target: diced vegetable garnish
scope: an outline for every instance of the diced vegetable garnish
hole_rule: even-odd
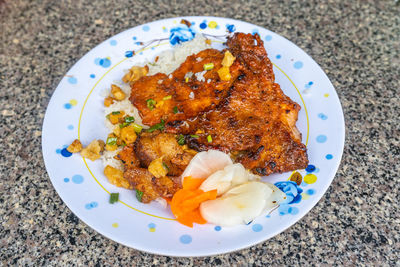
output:
[[[212,142],[212,138],[211,135],[209,135],[207,136],[207,140],[210,144]]]
[[[186,83],[190,82],[189,81],[189,77],[186,77],[185,80]]]
[[[116,124],[120,122],[120,119],[122,119],[122,117],[126,114],[122,111],[115,111],[108,114],[108,118],[109,120],[112,124]]]
[[[101,156],[101,152],[103,152],[105,144],[104,145],[104,141],[100,140],[93,140],[89,145],[80,152],[82,157],[87,158],[93,161],[94,161],[100,158]]]
[[[109,165],[107,165],[104,170],[104,173],[110,183],[118,187],[122,187],[127,189],[131,189],[133,188],[129,181],[124,178],[123,175],[123,171],[120,170],[113,167]]]
[[[221,80],[224,81],[229,81],[231,78],[231,76],[229,67],[222,67],[218,70],[218,74]]]
[[[231,52],[227,50],[224,55],[224,57],[221,64],[222,64],[222,66],[226,67],[230,67],[232,65],[236,58],[230,53]]]
[[[176,105],[173,109],[173,113],[176,114],[179,112],[177,107]]]
[[[150,163],[148,167],[148,170],[154,177],[158,178],[166,176],[168,172],[168,168],[165,168],[163,160],[163,157],[161,157],[154,160]]]
[[[81,140],[75,139],[67,148],[68,151],[72,153],[76,153],[81,151],[82,149],[82,145],[80,141]]]
[[[177,140],[178,144],[182,146],[183,145],[185,144],[185,139],[183,135],[181,133],[178,137],[177,135]]]
[[[203,65],[204,70],[212,70],[214,68],[214,64],[212,63],[207,63]]]
[[[110,105],[114,103],[114,99],[111,97],[109,96],[105,98],[104,101],[104,105],[105,107],[109,107]]]
[[[147,128],[147,132],[151,132],[150,133],[156,130],[162,130],[160,131],[164,130],[165,126],[165,124],[164,120],[161,120],[161,122],[152,126],[148,129]]]
[[[111,92],[115,99],[119,101],[124,100],[126,96],[124,92],[123,92],[121,88],[116,85],[112,84],[111,87]]]
[[[137,135],[134,127],[130,125],[127,126],[121,129],[121,139],[128,145],[133,143],[136,141]]]
[[[190,177],[185,177],[183,183],[183,189],[178,190],[174,195],[171,201],[171,210],[174,215],[177,219],[177,221],[189,227],[193,227],[193,223],[203,224],[207,223],[201,215],[199,209],[200,204],[205,201],[215,199],[217,195],[217,190],[213,190],[206,192],[199,189],[198,188],[205,179],[198,179]]]
[[[119,198],[119,193],[111,193],[110,196],[109,202],[110,204],[114,204],[114,203],[118,202]]]
[[[142,200],[143,192],[139,190],[136,189],[136,197],[140,203],[141,201],[142,203]]]
[[[195,139],[199,138],[199,135],[189,135],[193,138],[197,138]]]
[[[172,98],[172,95],[168,95],[168,96],[163,97],[163,100],[168,100]]]
[[[140,133],[142,131],[143,127],[141,125],[134,123],[133,122],[132,126],[134,129],[136,133]]]
[[[153,110],[156,104],[156,101],[152,99],[148,99],[147,101],[146,99],[147,105],[147,107],[151,110]]]
[[[117,141],[118,138],[116,137],[108,137],[106,141],[106,144],[111,145],[116,145]]]
[[[129,117],[125,117],[125,122],[126,122],[130,123],[135,121],[135,118],[131,116],[127,116]]]

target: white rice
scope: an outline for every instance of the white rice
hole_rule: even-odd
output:
[[[211,46],[205,43],[206,39],[199,33],[193,40],[177,45],[174,49],[161,52],[158,56],[158,61],[147,65],[149,67],[149,71],[148,75],[153,75],[157,73],[161,73],[170,74],[182,64],[186,59],[189,56],[211,47]],[[135,118],[135,123],[141,125],[145,128],[149,127],[142,125],[142,121],[138,111],[131,103],[129,99],[131,89],[130,86],[120,81],[115,81],[114,84],[118,85],[123,90],[127,97],[122,101],[116,101],[108,107],[104,107],[104,117],[114,111],[123,111],[127,114]],[[123,164],[118,160],[114,159],[114,156],[122,149],[118,149],[115,151],[105,151],[102,157],[103,164],[104,166],[109,165],[118,169],[123,170]],[[108,119],[105,119],[105,126],[112,132],[114,128],[120,126],[111,124]],[[194,73],[198,81],[205,81],[203,75],[207,72],[205,71]],[[107,97],[110,93],[109,91],[105,91],[100,94],[104,97]],[[194,74],[190,72],[187,77],[191,77]],[[135,64],[139,66],[144,66],[145,64]],[[201,58],[197,58],[198,61],[201,61]],[[193,98],[194,94],[192,94]]]

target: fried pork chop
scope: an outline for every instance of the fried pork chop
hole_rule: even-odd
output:
[[[166,122],[166,128],[168,132],[186,135],[186,140],[189,146],[199,151],[211,149],[217,149],[232,154],[237,162],[241,163],[247,168],[260,175],[266,175],[304,168],[308,165],[308,160],[305,145],[301,143],[301,135],[295,126],[300,106],[283,93],[280,87],[275,81],[272,66],[259,35],[237,33],[227,39],[228,50],[237,58],[230,69],[232,76],[230,81],[222,83],[214,72],[207,73],[203,76],[213,77],[209,83],[196,81],[197,88],[208,91],[198,99],[186,103],[180,96],[189,94],[196,91],[182,79],[185,75],[185,71],[203,71],[196,64],[195,58],[204,52],[202,58],[206,58],[207,54],[218,55],[216,51],[205,50],[194,56],[189,57],[184,64],[173,73],[170,79],[164,78],[160,86],[155,86],[154,80],[159,79],[163,74],[142,78],[132,86],[131,101],[138,109],[143,118],[144,123],[150,125],[158,122],[162,117]],[[161,99],[169,94],[170,86],[174,88],[170,105],[180,105],[183,112],[178,115],[169,111],[172,107],[150,110],[142,103],[147,98]],[[220,52],[218,60],[212,57],[218,71],[218,62],[222,57]],[[222,84],[223,92],[219,94],[212,90],[221,89]],[[174,85],[163,85],[165,81]]]
[[[130,100],[134,106],[138,108],[144,124],[151,125],[158,123],[162,120],[166,122],[177,121],[182,121],[188,118],[197,116],[201,112],[209,110],[217,106],[225,98],[229,88],[236,79],[239,74],[240,65],[236,63],[230,67],[231,79],[228,81],[220,81],[217,71],[221,68],[221,64],[225,54],[221,51],[213,49],[206,49],[195,55],[189,56],[183,64],[170,75],[159,73],[152,76],[146,76],[141,78],[132,85],[132,92]],[[204,64],[213,64],[213,69],[206,71],[204,70]],[[151,104],[150,100],[154,100],[153,104]]]

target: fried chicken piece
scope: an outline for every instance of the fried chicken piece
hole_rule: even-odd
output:
[[[142,118],[142,122],[147,125],[153,125],[163,120],[167,122],[183,120],[189,117],[193,117],[204,111],[214,108],[220,101],[224,99],[229,88],[239,74],[240,65],[235,62],[229,67],[231,78],[227,81],[223,81],[219,78],[218,71],[222,66],[222,61],[224,57],[224,52],[213,49],[206,49],[195,55],[190,55],[182,65],[168,76],[160,73],[150,76],[141,77],[139,80],[132,84],[132,91],[130,99],[132,103],[139,111]],[[213,68],[205,72],[204,65],[213,63]]]
[[[124,164],[125,168],[131,168],[138,167],[140,166],[140,162],[136,155],[136,154],[134,150],[134,144],[133,144],[125,146],[117,155],[116,158],[120,160]]]

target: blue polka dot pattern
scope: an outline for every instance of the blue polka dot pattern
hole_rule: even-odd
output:
[[[255,33],[259,34],[259,33],[258,29],[253,29],[252,32],[253,35],[257,34]]]
[[[255,232],[259,232],[263,230],[263,226],[259,224],[255,224],[252,226],[252,230]]]
[[[267,41],[271,41],[272,40],[272,36],[271,35],[267,35],[266,37],[265,35],[265,40]]]
[[[59,154],[61,154],[61,149],[56,149],[56,153]]]
[[[189,235],[182,235],[179,239],[181,243],[186,244],[190,244],[192,241],[192,237]]]
[[[204,21],[199,25],[200,29],[204,29],[208,27],[207,26],[206,21]]]
[[[143,31],[148,32],[150,29],[151,28],[147,25],[145,25],[142,27]]]
[[[149,223],[148,226],[150,228],[154,228],[157,226],[153,223]]]
[[[74,126],[72,125],[68,125],[67,128],[69,130],[73,130],[74,128]]]
[[[137,37],[135,36],[131,39],[136,40],[137,40]]]
[[[104,68],[107,68],[111,66],[111,60],[108,58],[96,58],[94,62],[95,64],[100,66]]]
[[[226,27],[227,31],[230,33],[235,32],[236,28],[235,25],[231,24],[227,24]]]
[[[90,78],[92,78],[92,79],[96,77],[95,74],[90,74]]]
[[[77,78],[76,78],[72,76],[73,77],[69,77],[68,80],[68,82],[71,84],[76,84],[77,82]]]
[[[90,210],[94,208],[98,207],[98,203],[94,201],[93,202],[86,204],[85,207],[87,210]]]
[[[299,61],[296,61],[293,66],[294,66],[295,69],[301,69],[303,66],[303,62]]]
[[[310,164],[310,165],[307,166],[305,170],[310,173],[314,171],[315,171],[316,167],[315,166]]]
[[[128,58],[133,56],[133,51],[126,51],[125,53],[125,57],[129,57]]]
[[[326,159],[330,160],[331,158],[332,160],[333,156],[332,154],[328,154],[324,157],[326,157]]]
[[[315,194],[315,190],[313,189],[309,189],[305,192],[309,195],[311,195]]]
[[[216,231],[221,231],[222,227],[221,229],[221,226],[215,226],[214,229]]]
[[[325,143],[327,140],[327,136],[325,135],[319,135],[318,137],[317,135],[316,141],[319,143]]]
[[[63,179],[65,183],[67,183],[71,180],[69,178],[65,178]]]
[[[73,154],[66,149],[67,148],[63,148],[60,153],[62,153],[60,154],[64,157],[69,157]]]
[[[80,184],[83,183],[84,179],[84,177],[78,174],[76,176],[75,174],[72,178],[72,182],[76,184]]]
[[[71,109],[72,107],[73,106],[69,103],[65,103],[64,106],[65,109]]]
[[[327,120],[328,118],[325,114],[321,113],[320,114],[319,112],[318,117],[323,120]]]
[[[117,41],[115,40],[111,40],[110,43],[111,46],[116,46],[117,45]]]
[[[279,54],[275,56],[277,57],[275,58],[280,59],[281,57],[281,55]]]

